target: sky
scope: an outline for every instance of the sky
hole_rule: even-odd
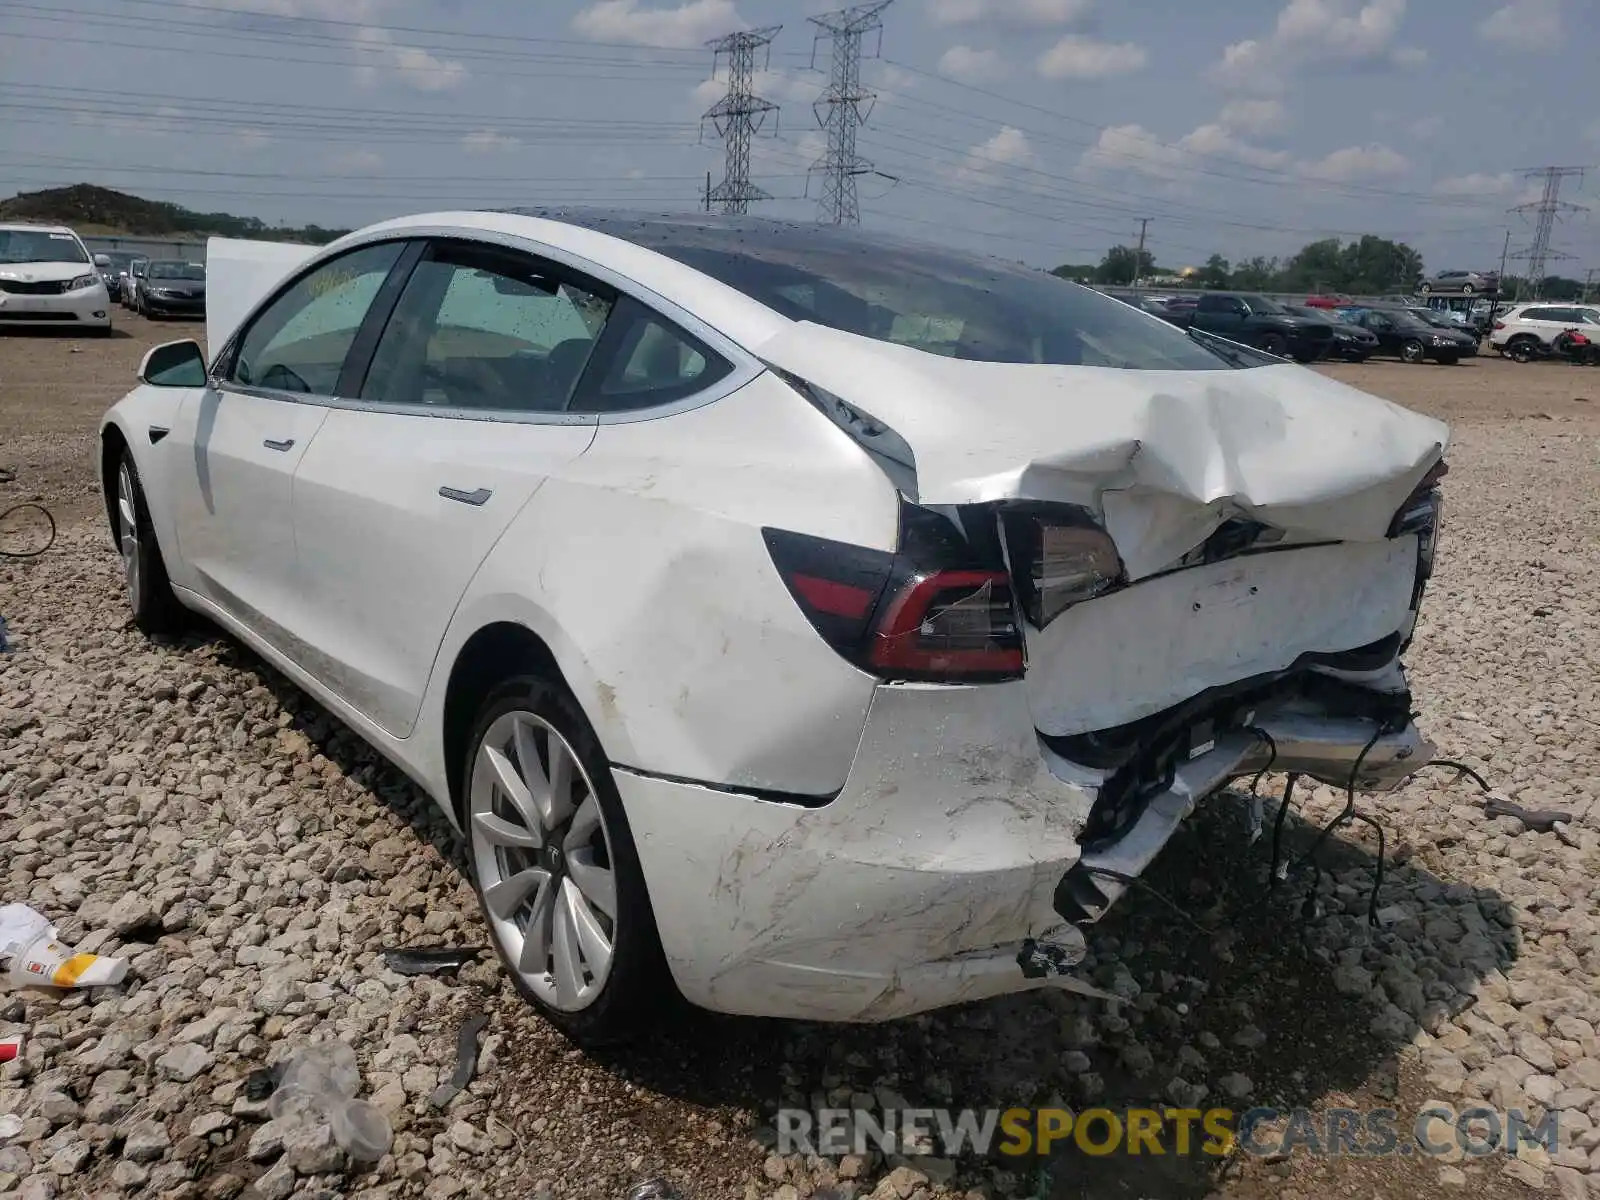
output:
[[[1490,269],[1532,242],[1535,217],[1506,211],[1539,197],[1543,184],[1523,172],[1548,165],[1596,167],[1562,182],[1561,199],[1596,210],[1563,214],[1551,245],[1573,256],[1548,268],[1578,278],[1600,265],[1600,102],[1596,102],[1594,0],[892,0],[864,45],[861,155],[874,170],[856,180],[864,225],[1042,266],[1097,261],[1111,244],[1134,244],[1147,217],[1147,245],[1164,267],[1199,265],[1209,257],[1287,256],[1312,239],[1373,233],[1414,244],[1430,269]],[[727,91],[727,67],[705,44],[732,31],[780,26],[757,64],[755,91],[773,104],[752,144],[752,180],[771,195],[753,213],[816,220],[823,178],[807,170],[826,149],[813,106],[827,84],[830,49],[810,18],[840,7],[830,0],[0,0],[0,195],[87,181],[189,206],[295,225],[354,226],[401,214],[456,208],[592,204],[673,212],[699,208],[707,174],[723,179],[725,149],[703,114]]]

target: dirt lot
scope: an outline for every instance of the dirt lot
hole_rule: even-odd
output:
[[[1325,367],[1332,376],[1451,421],[1455,428],[1441,564],[1410,661],[1423,722],[1444,756],[1466,760],[1522,805],[1571,812],[1565,838],[1483,818],[1469,786],[1436,769],[1369,807],[1387,829],[1382,929],[1364,921],[1379,845],[1367,829],[1339,838],[1322,879],[1326,917],[1306,923],[1284,895],[1259,904],[1263,852],[1244,841],[1242,806],[1225,797],[1208,805],[1160,859],[1150,880],[1199,926],[1180,923],[1157,899],[1135,892],[1093,935],[1092,975],[1125,1004],[1033,995],[865,1030],[686,1016],[649,1046],[599,1059],[570,1049],[520,1006],[487,962],[437,980],[399,977],[377,955],[397,942],[485,943],[450,835],[419,794],[249,653],[217,636],[154,647],[131,630],[97,507],[93,460],[97,417],[125,389],[147,346],[200,329],[123,317],[113,341],[0,335],[0,468],[0,507],[37,498],[55,510],[62,536],[41,558],[0,564],[0,608],[17,646],[0,666],[0,897],[28,902],[59,921],[64,936],[132,957],[131,983],[91,994],[0,996],[0,1035],[25,1034],[24,1058],[0,1068],[0,1196],[259,1195],[620,1197],[634,1182],[664,1174],[690,1199],[870,1194],[880,1200],[922,1200],[952,1192],[1059,1197],[1600,1196],[1600,889],[1600,578],[1599,371],[1481,359],[1454,366]],[[970,1108],[1046,1104],[1395,1108],[1401,1133],[1392,1156],[1057,1155],[1041,1168],[1005,1160],[828,1161],[767,1154],[777,1106],[862,1103]],[[326,1145],[282,1137],[242,1092],[248,1071],[329,1033],[357,1045],[367,1094],[393,1115],[397,1142],[374,1170],[346,1170]],[[1557,1148],[1449,1162],[1414,1152],[1413,1117],[1429,1101],[1559,1114]],[[478,1080],[441,1114],[426,1099],[454,1065],[458,1023],[474,1010],[490,1017]],[[1326,787],[1301,797],[1286,836],[1299,850],[1344,801]],[[0,549],[25,549],[32,526],[0,532]]]

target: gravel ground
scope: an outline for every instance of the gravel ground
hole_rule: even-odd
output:
[[[1454,368],[1372,365],[1329,372],[1457,423],[1440,568],[1410,662],[1427,732],[1523,806],[1571,811],[1564,837],[1483,816],[1470,785],[1437,768],[1368,808],[1388,830],[1380,930],[1364,921],[1379,846],[1362,826],[1327,851],[1322,919],[1304,922],[1288,897],[1257,904],[1264,853],[1244,844],[1241,804],[1211,802],[1158,860],[1150,881],[1182,903],[1199,932],[1136,892],[1093,934],[1091,973],[1125,1003],[1032,995],[863,1030],[686,1015],[646,1047],[601,1058],[571,1049],[519,1004],[491,960],[438,980],[395,975],[380,958],[387,945],[486,941],[452,836],[419,793],[274,672],[219,635],[154,646],[130,628],[113,556],[94,514],[93,425],[151,343],[183,333],[128,317],[126,337],[99,343],[55,337],[0,337],[0,465],[17,471],[0,504],[37,496],[56,509],[63,533],[44,556],[0,565],[0,608],[16,646],[0,663],[0,900],[31,903],[81,947],[132,959],[125,984],[78,993],[0,992],[0,1036],[24,1034],[23,1057],[0,1068],[0,1197],[73,1196],[620,1197],[634,1182],[664,1175],[686,1196],[794,1200],[815,1194],[918,1200],[972,1189],[989,1196],[1520,1196],[1600,1197],[1600,884],[1600,592],[1594,531],[1600,527],[1600,372],[1479,360]],[[890,1105],[1148,1104],[1395,1107],[1403,1130],[1427,1101],[1560,1111],[1560,1149],[1448,1163],[1414,1154],[1380,1158],[1059,1157],[1038,1173],[1003,1161],[784,1160],[766,1150],[777,1105],[850,1102],[852,1096]],[[321,1130],[274,1123],[244,1089],[250,1071],[335,1036],[356,1047],[366,1096],[392,1115],[396,1142],[376,1167],[347,1166]],[[472,1013],[488,1017],[477,1080],[441,1112],[428,1099],[454,1066],[457,1028]],[[1343,800],[1326,787],[1301,796],[1286,835],[1299,850]]]

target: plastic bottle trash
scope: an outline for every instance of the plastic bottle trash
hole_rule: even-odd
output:
[[[311,1124],[329,1123],[337,1144],[355,1161],[377,1162],[391,1147],[394,1132],[385,1113],[368,1102],[356,1099],[361,1087],[360,1071],[353,1049],[343,1041],[328,1041],[303,1048],[286,1060],[267,1105],[273,1118]]]
[[[373,1104],[360,1100],[349,1100],[334,1108],[330,1124],[336,1142],[355,1162],[376,1163],[388,1152],[393,1142],[392,1128],[386,1115]]]
[[[8,979],[14,986],[52,986],[62,988],[102,986],[120,983],[126,974],[126,960],[76,952],[57,940],[57,931],[43,915],[22,904],[0,905],[0,967],[9,963]]]

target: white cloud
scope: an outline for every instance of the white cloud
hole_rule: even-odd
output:
[[[371,174],[381,170],[384,165],[384,158],[379,152],[369,149],[356,149],[345,151],[335,151],[330,153],[327,160],[329,169],[335,173],[343,175],[360,175]]]
[[[938,72],[956,80],[971,83],[982,82],[996,77],[1003,68],[1003,61],[998,51],[991,49],[978,49],[958,44],[947,50],[938,61]]]
[[[1147,54],[1143,47],[1130,43],[1106,43],[1084,36],[1068,34],[1041,56],[1037,63],[1038,74],[1048,79],[1102,79],[1132,72],[1143,68],[1147,61]]]
[[[1245,141],[1220,122],[1203,124],[1171,143],[1136,123],[1104,129],[1095,145],[1080,157],[1080,168],[1089,171],[1129,171],[1170,182],[1184,181],[1198,169],[1215,170],[1221,160],[1269,171],[1293,170],[1295,161],[1287,151],[1267,148]]]
[[[236,10],[246,13],[264,13],[286,17],[339,20],[370,20],[387,5],[387,0],[186,0],[193,7],[209,10]]]
[[[1456,197],[1484,197],[1505,196],[1515,191],[1518,186],[1517,177],[1508,172],[1492,174],[1477,173],[1445,178],[1436,182],[1433,190],[1441,196]]]
[[[1518,50],[1557,49],[1562,33],[1562,14],[1559,0],[1512,0],[1489,15],[1478,27],[1479,35],[1487,40]]]
[[[1068,25],[1079,21],[1091,11],[1094,0],[929,0],[928,14],[936,25],[989,24],[1005,24],[1027,27],[1043,27]]]
[[[469,152],[485,154],[509,151],[522,145],[519,138],[503,134],[496,130],[484,129],[464,135],[461,140],[462,147]]]
[[[362,27],[356,31],[353,41],[365,61],[356,68],[357,79],[365,86],[374,86],[382,73],[389,73],[399,82],[421,91],[438,92],[453,90],[466,81],[469,73],[460,61],[439,58],[421,48],[396,44],[387,30],[380,27]]]
[[[754,94],[784,108],[798,106],[809,107],[821,92],[823,85],[822,78],[815,74],[799,70],[766,69],[756,71],[751,79]],[[725,74],[719,74],[699,82],[692,90],[691,99],[697,113],[703,113],[727,95],[728,84]]]
[[[733,0],[692,0],[672,7],[641,7],[638,0],[599,0],[572,17],[571,28],[582,36],[594,40],[669,47],[700,47],[708,40],[745,26]]]
[[[1248,99],[1242,98],[1231,101],[1224,106],[1216,121],[1227,129],[1243,133],[1262,134],[1282,131],[1288,124],[1288,114],[1283,105],[1275,99]]]
[[[183,110],[174,106],[164,105],[147,114],[128,115],[111,110],[97,111],[80,110],[74,113],[73,124],[84,127],[102,129],[112,132],[152,137],[167,137],[178,131],[172,122],[184,119],[186,115]]]
[[[1222,58],[1211,67],[1209,74],[1218,83],[1243,91],[1277,91],[1285,86],[1296,68],[1316,64],[1340,64],[1359,67],[1416,65],[1427,58],[1424,50],[1396,44],[1406,8],[1406,0],[1288,0],[1269,35],[1241,41],[1225,47]]]
[[[1404,157],[1386,145],[1374,143],[1364,146],[1352,146],[1336,150],[1318,160],[1302,164],[1301,172],[1308,177],[1334,182],[1352,182],[1364,179],[1388,177],[1404,173],[1411,166]]]
[[[1025,165],[1034,159],[1035,153],[1024,132],[1007,125],[987,140],[972,147],[968,152],[963,163],[956,173],[956,178],[962,182],[987,185],[1000,182],[995,173],[996,168]]]

